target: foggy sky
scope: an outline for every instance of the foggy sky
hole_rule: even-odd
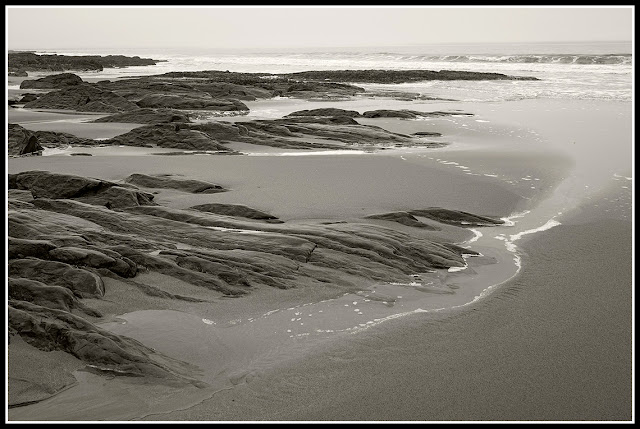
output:
[[[570,8],[510,8],[470,7],[422,8],[328,7],[320,8],[272,7],[214,8],[196,7],[169,8],[155,7],[146,8],[62,7],[6,7],[7,49],[42,49],[120,47],[175,47],[246,48],[382,46],[441,43],[503,43],[558,41],[631,41],[633,8]]]

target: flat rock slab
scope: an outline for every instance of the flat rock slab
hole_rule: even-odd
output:
[[[141,174],[133,174],[125,179],[125,182],[147,188],[154,188],[175,189],[191,193],[196,193],[207,194],[223,192],[228,190],[219,185],[197,180],[187,179],[180,179],[165,175],[161,175],[153,176]]]

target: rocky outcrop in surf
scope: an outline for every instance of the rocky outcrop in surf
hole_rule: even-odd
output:
[[[210,203],[189,207],[192,209],[210,213],[212,213],[229,216],[266,221],[270,223],[283,223],[278,218],[265,212],[242,205],[234,204]]]
[[[90,204],[96,204],[110,208],[121,208],[136,205],[152,205],[154,196],[129,185],[71,175],[52,173],[45,171],[28,171],[20,173],[8,175],[8,190],[25,190],[30,192],[34,199],[72,199]]]
[[[53,91],[47,93],[35,100],[25,104],[23,107],[33,109],[49,109],[70,110],[84,112],[115,113],[125,111],[135,110],[139,108],[137,105],[112,92],[100,89],[90,84],[83,83]]]
[[[157,60],[142,58],[137,56],[129,57],[121,55],[109,55],[105,56],[93,55],[74,55],[42,54],[42,55],[31,52],[8,52],[8,66],[9,72],[48,71],[65,71],[69,70],[100,71],[107,68],[156,65],[159,61]]]
[[[152,176],[141,174],[133,174],[125,179],[125,182],[141,187],[148,188],[153,188],[176,189],[184,192],[204,194],[211,194],[228,191],[219,185],[198,180],[177,178],[170,175],[156,175]]]
[[[44,149],[36,135],[30,131],[17,124],[8,124],[8,142],[7,151],[9,156],[19,156],[35,154],[40,154]]]
[[[63,73],[61,74],[52,75],[37,79],[31,79],[22,81],[20,85],[20,89],[60,89],[75,86],[83,83],[83,80],[78,76],[72,73]]]
[[[139,109],[107,116],[96,119],[92,122],[99,123],[106,123],[110,122],[125,123],[147,124],[166,123],[183,123],[191,122],[187,114],[178,110],[168,109],[162,109],[143,108]]]
[[[319,285],[329,282],[336,287],[351,290],[371,281],[400,281],[414,273],[440,268],[464,266],[463,254],[470,251],[453,245],[416,237],[378,225],[351,222],[291,224],[268,222],[278,220],[273,216],[241,205],[207,204],[190,209],[180,209],[140,203],[107,208],[101,195],[113,189],[120,188],[144,197],[148,195],[130,184],[37,171],[9,175],[8,221],[9,253],[9,335],[19,336],[30,345],[42,350],[58,350],[71,354],[93,370],[115,375],[146,376],[168,382],[198,384],[190,375],[192,368],[167,358],[137,342],[102,330],[93,321],[102,314],[95,308],[110,292],[108,285],[115,281],[119,288],[132,288],[150,298],[164,300],[169,304],[175,300],[200,301],[198,297],[163,290],[163,286],[140,277],[147,272],[185,282],[210,293],[212,297],[243,295],[261,287],[292,288],[302,283]],[[180,192],[193,190],[170,183],[160,188]]]
[[[504,224],[504,220],[491,217],[472,214],[467,212],[447,209],[436,207],[431,208],[410,210],[409,213],[415,216],[428,218],[445,224],[464,227],[475,227],[492,226]]]
[[[330,80],[336,82],[371,83],[378,83],[395,84],[421,81],[440,80],[539,80],[535,77],[511,76],[498,73],[489,73],[449,70],[434,71],[428,70],[324,70],[322,71],[308,71],[279,75],[292,79]]]

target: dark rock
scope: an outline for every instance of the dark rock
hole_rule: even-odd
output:
[[[425,70],[325,70],[323,71],[309,71],[278,75],[286,78],[295,79],[329,80],[336,82],[379,83],[404,83],[420,81],[439,80],[538,80],[536,77],[512,76],[496,73],[488,73],[448,70],[435,71]]]
[[[466,227],[472,227],[493,226],[503,224],[503,220],[485,216],[481,216],[461,211],[433,207],[433,208],[411,210],[409,213],[416,216],[429,218],[439,222],[451,225]]]
[[[389,213],[370,215],[364,218],[370,219],[385,220],[399,223],[408,226],[431,230],[438,230],[438,228],[432,226],[419,221],[415,217],[410,214],[406,212],[393,212]]]
[[[49,255],[49,251],[55,249],[55,245],[49,241],[43,240],[28,240],[20,238],[8,237],[9,247],[8,245],[9,251],[8,253],[9,259],[19,259],[31,257],[41,259],[47,259]]]
[[[17,70],[10,71],[8,72],[8,76],[15,77],[28,77],[28,73],[26,71],[21,69],[17,69]]]
[[[8,272],[10,277],[19,277],[39,281],[45,284],[61,286],[70,290],[80,297],[102,297],[105,293],[103,280],[97,275],[89,271],[60,262],[36,259],[13,259],[9,261],[9,268]]]
[[[362,88],[346,84],[331,82],[315,82],[305,81],[288,86],[284,91],[283,95],[296,98],[315,99],[346,99],[366,91]]]
[[[49,251],[55,249],[56,246],[51,242],[44,240],[36,240],[22,239],[9,236],[8,239],[8,259],[20,259],[30,257],[41,259],[48,259]]]
[[[10,300],[24,301],[32,303],[36,305],[53,309],[63,310],[68,312],[77,308],[92,316],[101,317],[100,313],[88,307],[78,300],[74,294],[69,289],[59,286],[50,286],[38,281],[21,278],[10,278],[8,280],[8,296]]]
[[[24,94],[20,100],[19,99],[19,103],[27,103],[36,100],[39,96],[35,94],[27,93],[29,94]]]
[[[54,109],[69,110],[85,112],[95,112],[114,113],[139,109],[137,105],[112,92],[100,89],[93,85],[84,83],[58,90],[52,91],[31,102],[25,104],[24,108]]]
[[[382,110],[366,111],[361,116],[368,118],[390,117],[394,118],[411,119],[422,117],[437,117],[458,115],[469,116],[474,116],[471,114],[460,112],[446,112],[440,111],[428,112],[424,112],[409,110],[394,110],[380,109]]]
[[[295,111],[286,116],[288,117],[305,116],[327,116],[331,117],[336,116],[344,116],[352,118],[361,116],[359,112],[352,110],[347,110],[335,108],[320,108],[318,109]]]
[[[417,132],[412,134],[412,135],[419,136],[438,137],[442,136],[442,134],[437,132],[432,132],[420,131],[422,132]]]
[[[135,146],[150,147],[174,148],[188,150],[198,150],[228,152],[233,152],[206,133],[201,132],[195,126],[193,129],[177,124],[154,124],[136,128],[127,133],[102,141],[103,144]]]
[[[34,131],[33,134],[37,137],[40,144],[44,147],[51,148],[73,146],[95,146],[101,144],[101,142],[96,140],[78,137],[72,134],[59,132],[47,131]]]
[[[60,74],[52,75],[38,79],[21,81],[20,89],[60,89],[79,85],[83,83],[83,80],[77,75],[70,73],[64,73]]]
[[[202,193],[206,194],[224,192],[228,190],[219,185],[197,180],[173,178],[167,175],[160,175],[152,176],[141,174],[133,174],[125,179],[125,182],[139,186],[149,188],[162,188],[177,189],[185,192],[196,193]]]
[[[60,174],[43,171],[28,171],[9,176],[9,189],[30,190],[34,198],[61,199],[75,199],[90,204],[105,206],[109,208],[120,208],[143,204],[153,204],[153,195],[130,188],[117,183],[71,175]]]
[[[105,68],[154,65],[159,61],[136,56],[132,57],[117,55],[100,56],[96,55],[76,56],[54,55],[41,55],[30,52],[8,52],[8,67],[10,72],[15,72],[16,70],[39,71],[93,70],[101,71]]]
[[[187,364],[164,357],[134,340],[124,336],[116,335],[104,330],[82,318],[63,310],[50,308],[23,301],[10,300],[8,308],[9,327],[31,345],[44,351],[60,350],[73,355],[97,371],[114,375],[135,376],[149,376],[180,385],[191,384],[204,388],[203,383],[194,380],[185,375],[196,369]]]
[[[50,259],[76,266],[85,266],[95,268],[104,268],[109,270],[122,277],[135,277],[137,270],[137,265],[128,259],[119,256],[115,258],[112,251],[110,256],[100,251],[92,249],[73,247],[59,247],[49,251],[48,255]]]
[[[209,97],[196,97],[179,95],[165,94],[151,94],[146,96],[136,103],[138,106],[144,108],[161,108],[176,109],[199,110],[232,111],[248,111],[249,109],[246,105],[238,100],[216,99]]]
[[[184,122],[190,122],[190,121],[187,115],[181,112],[168,109],[158,109],[143,108],[133,111],[120,113],[96,119],[92,122],[100,123],[105,122],[132,123],[145,124]]]
[[[239,217],[251,219],[272,221],[278,221],[278,218],[269,214],[243,205],[233,204],[212,203],[200,205],[190,207],[190,209],[194,209],[200,211],[212,213],[229,216]]]
[[[30,131],[16,124],[8,124],[8,146],[7,150],[9,156],[17,156],[40,153],[44,149],[39,142],[38,138]]]

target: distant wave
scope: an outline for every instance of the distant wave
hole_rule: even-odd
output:
[[[388,58],[399,61],[451,62],[474,63],[515,63],[528,64],[532,63],[549,64],[569,64],[588,65],[592,64],[625,65],[632,65],[632,54],[608,54],[592,55],[570,54],[545,54],[507,55],[406,55],[387,53],[379,53],[372,55],[381,58]]]

